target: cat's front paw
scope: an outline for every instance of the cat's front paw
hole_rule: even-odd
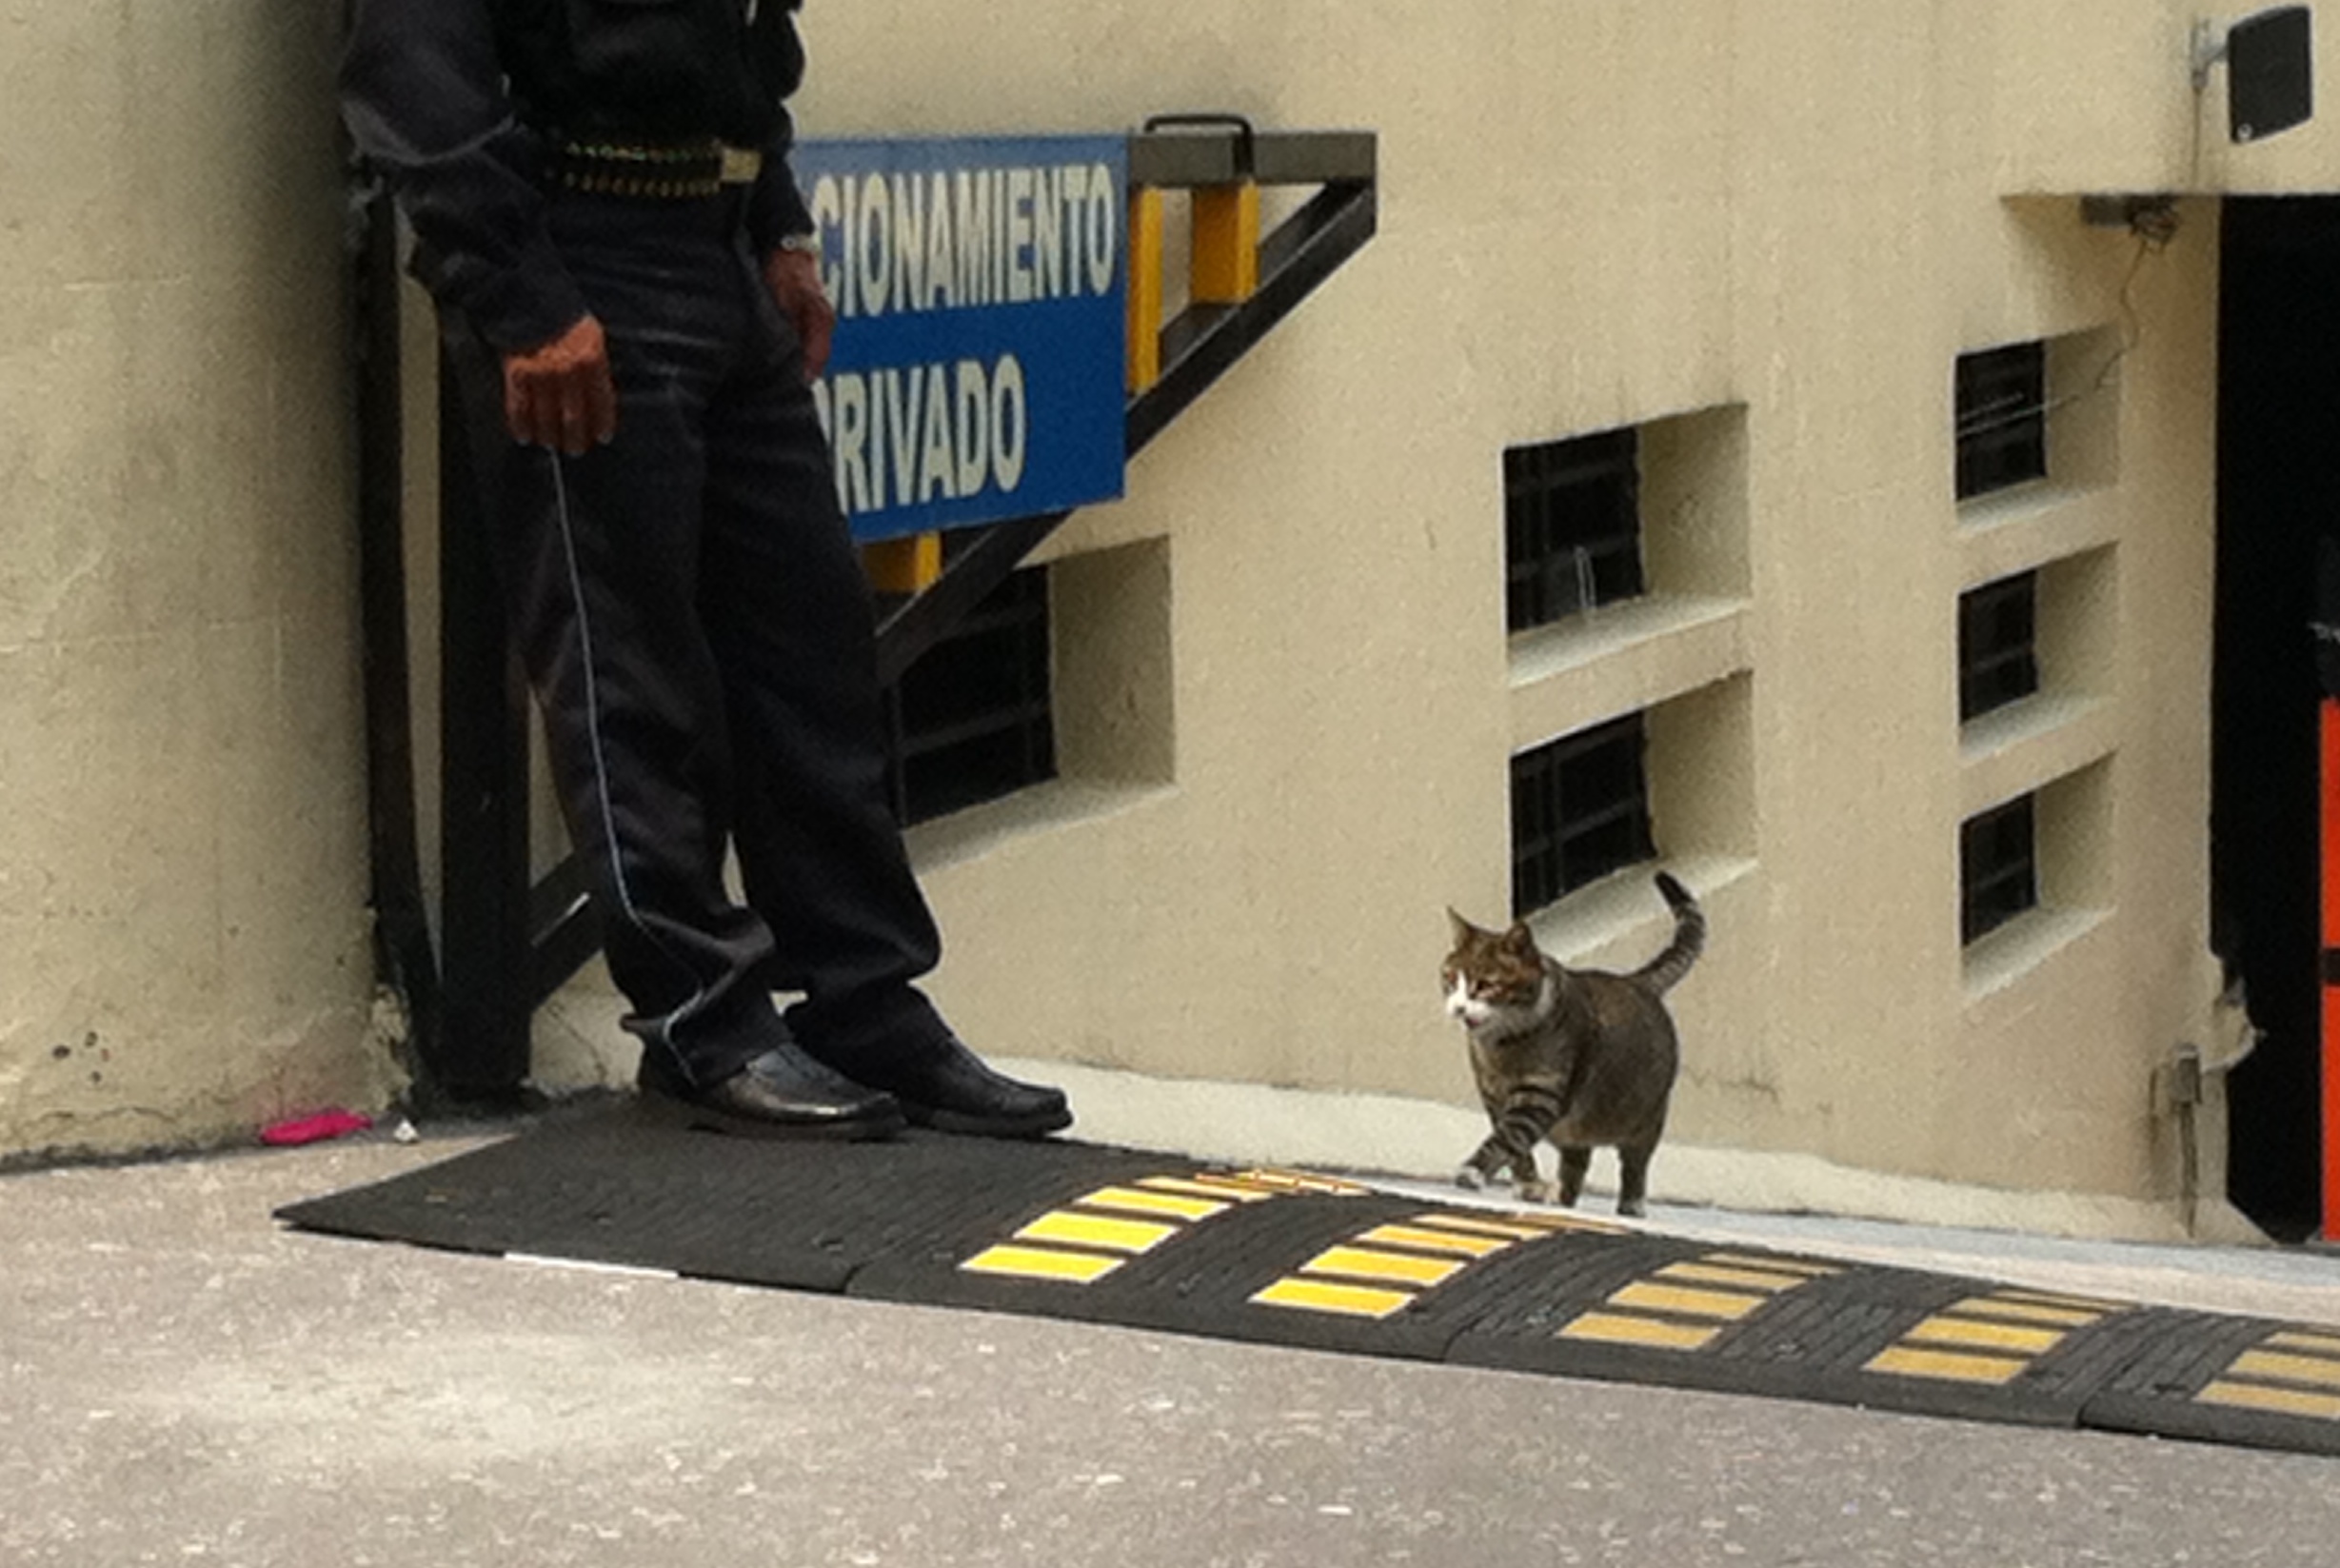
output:
[[[1519,1198],[1523,1202],[1548,1204],[1557,1201],[1558,1190],[1557,1183],[1543,1180],[1531,1180],[1519,1182],[1517,1190]]]
[[[1457,1186],[1465,1190],[1475,1191],[1483,1190],[1489,1183],[1488,1176],[1474,1165],[1466,1164],[1457,1170],[1454,1181]]]

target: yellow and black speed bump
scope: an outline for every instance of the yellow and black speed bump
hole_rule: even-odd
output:
[[[1450,1359],[1480,1364],[2044,1425],[2078,1425],[2092,1395],[2153,1339],[2168,1316],[2147,1309],[1993,1287],[1976,1280],[1719,1248],[1635,1279],[1595,1300],[1530,1294],[1489,1314],[1452,1348]]]
[[[2254,1319],[2171,1311],[2169,1330],[2115,1371],[2088,1405],[2089,1424],[2104,1429],[2330,1453],[2340,1452],[2340,1331],[2291,1326]]]
[[[1680,1251],[1681,1243],[1480,1212],[1440,1209],[1411,1200],[1350,1189],[1274,1185],[1283,1173],[1199,1173],[1165,1161],[1138,1190],[1205,1183],[1263,1184],[1260,1196],[1181,1222],[1157,1221],[1140,1231],[1120,1235],[1093,1193],[1014,1214],[1000,1240],[957,1253],[945,1248],[879,1260],[848,1287],[852,1294],[1027,1312],[1235,1339],[1440,1360],[1490,1295],[1562,1254],[1551,1244],[1563,1237],[1653,1262]],[[1621,1256],[1610,1267],[1635,1267]]]
[[[763,1143],[676,1132],[620,1108],[552,1121],[520,1137],[378,1184],[289,1206],[282,1217],[308,1229],[492,1254],[526,1255],[867,1298],[992,1309],[1253,1341],[2042,1425],[2142,1433],[2340,1455],[2340,1331],[2021,1289],[1984,1280],[1645,1234],[1575,1212],[1487,1209],[1402,1198],[1308,1172],[1212,1167],[1168,1155],[1061,1142],[1009,1143],[921,1135],[875,1145]]]

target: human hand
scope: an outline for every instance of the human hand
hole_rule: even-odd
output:
[[[807,380],[818,380],[823,372],[830,353],[837,317],[821,283],[818,257],[807,251],[782,248],[769,253],[763,264],[763,277],[779,308],[794,326],[801,343]]]
[[[503,356],[506,423],[514,441],[543,447],[575,457],[614,438],[617,420],[617,400],[605,334],[597,319],[587,314],[558,337],[535,349]]]

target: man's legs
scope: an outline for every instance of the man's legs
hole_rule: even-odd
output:
[[[1068,1123],[1061,1094],[1000,1079],[958,1043],[913,982],[935,964],[939,944],[885,797],[869,594],[838,510],[826,455],[793,342],[737,248],[700,232],[674,232],[652,211],[577,206],[556,213],[558,234],[608,339],[620,395],[617,440],[578,459],[518,447],[501,433],[500,367],[476,337],[450,335],[486,477],[513,633],[544,707],[554,781],[577,848],[592,870],[612,974],[635,1008],[627,1025],[643,1037],[644,1088],[742,1120],[855,1136],[894,1124],[893,1088],[917,1119],[959,1130],[1018,1136]],[[735,833],[753,909],[740,907],[723,883],[724,851]],[[802,1046],[772,1006],[773,984],[805,993],[790,1019],[804,1032]]]
[[[1050,1131],[1070,1121],[1060,1094],[999,1079],[967,1054],[914,982],[937,963],[940,938],[909,863],[886,788],[871,597],[836,496],[829,457],[792,337],[777,313],[759,308],[751,351],[709,411],[702,617],[724,679],[738,784],[734,828],[748,900],[774,937],[773,982],[803,995],[787,1021],[811,1054],[860,1081],[895,1090],[913,1119],[1002,1133]]]
[[[900,1125],[892,1102],[821,1067],[795,1046],[761,978],[772,943],[763,922],[729,897],[722,877],[732,794],[732,762],[721,676],[697,617],[705,402],[735,353],[744,315],[735,298],[625,287],[625,269],[578,268],[609,339],[621,401],[617,440],[580,458],[515,445],[501,429],[501,369],[495,355],[458,321],[449,322],[448,354],[463,389],[513,636],[544,711],[552,775],[576,848],[591,871],[611,972],[634,1007],[626,1024],[643,1039],[644,1082],[727,1128],[828,1136],[875,1136]],[[724,249],[705,245],[704,281],[722,288]]]
[[[820,427],[802,383],[747,372],[711,416],[703,620],[722,671],[735,750],[735,838],[747,898],[774,936],[773,984],[804,998],[788,1014],[792,1028],[817,1053],[841,1062],[896,1047],[920,1050],[948,1032],[914,983],[939,961],[939,935],[908,863],[886,787],[871,603],[866,581],[838,509]]]

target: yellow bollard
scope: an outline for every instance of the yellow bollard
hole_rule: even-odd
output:
[[[932,532],[873,543],[863,546],[863,568],[874,589],[881,594],[913,595],[932,586],[942,574],[942,557],[941,534]]]
[[[1192,300],[1200,304],[1234,305],[1248,301],[1258,289],[1261,191],[1254,183],[1198,189],[1193,195],[1193,243],[1190,276]]]
[[[1136,188],[1130,193],[1129,240],[1127,388],[1132,394],[1147,390],[1160,376],[1160,335],[1164,306],[1164,203],[1159,189]]]

